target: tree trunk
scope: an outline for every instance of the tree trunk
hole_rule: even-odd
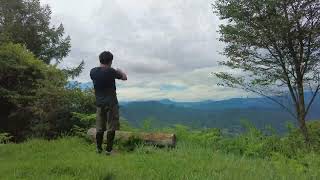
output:
[[[306,124],[306,115],[305,98],[304,93],[303,80],[301,77],[300,73],[298,77],[299,79],[298,83],[297,81],[298,89],[298,108],[297,106],[298,121],[300,129],[305,139],[306,144],[310,143],[309,142],[309,137],[308,130]]]
[[[121,131],[116,131],[116,134],[115,139],[118,140],[122,140],[126,141],[130,139],[131,138],[137,138],[143,141],[144,143],[157,146],[164,147],[175,147],[176,143],[176,138],[175,134],[161,133],[140,133]],[[96,129],[94,128],[92,128],[88,130],[87,135],[94,143],[95,141],[96,133]],[[106,134],[108,133],[104,133],[104,142],[106,142]]]
[[[309,137],[308,129],[307,128],[305,119],[305,115],[302,113],[303,114],[299,114],[298,121],[301,132],[303,135],[305,139],[305,142],[308,144],[310,140]]]

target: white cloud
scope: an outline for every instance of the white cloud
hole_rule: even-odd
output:
[[[75,66],[85,59],[86,66],[84,71],[78,80],[85,82],[90,81],[89,74],[90,69],[98,65],[98,54],[105,49],[112,51],[115,56],[114,66],[123,69],[128,72],[129,82],[120,82],[119,93],[119,98],[124,100],[157,99],[168,98],[177,100],[194,101],[208,99],[222,99],[244,95],[242,91],[216,87],[217,80],[209,74],[223,69],[216,63],[226,58],[219,54],[223,49],[223,44],[217,40],[219,36],[217,32],[220,21],[212,12],[211,6],[212,0],[161,0],[81,0],[40,0],[43,4],[48,3],[53,9],[53,24],[63,23],[67,34],[72,37],[72,50],[69,56],[64,61],[62,66]],[[178,85],[188,87],[182,91],[162,91],[160,87],[164,85]]]

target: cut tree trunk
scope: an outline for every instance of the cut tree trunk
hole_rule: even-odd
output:
[[[134,132],[120,131],[116,131],[116,134],[115,139],[117,140],[121,140],[126,141],[130,139],[131,138],[136,138],[142,140],[144,143],[161,147],[175,147],[176,143],[176,138],[175,134],[161,133],[148,133],[140,132],[142,133]],[[96,128],[92,128],[88,130],[87,135],[91,140],[91,141],[95,142],[96,140]],[[104,141],[106,144],[106,137],[107,133],[105,131],[104,136]]]

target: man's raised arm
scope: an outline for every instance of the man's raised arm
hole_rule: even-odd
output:
[[[120,75],[121,73],[121,80],[122,80],[126,81],[127,79],[127,77],[126,72],[125,74],[122,70],[118,69],[117,70],[117,71]]]

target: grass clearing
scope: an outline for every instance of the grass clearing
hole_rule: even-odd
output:
[[[271,161],[262,159],[253,159],[227,154],[223,154],[215,152],[211,149],[198,146],[186,143],[179,143],[176,149],[159,149],[151,147],[139,147],[133,152],[121,152],[113,156],[108,156],[100,155],[95,153],[95,146],[79,138],[63,138],[54,141],[36,140],[31,140],[22,144],[14,144],[2,145],[0,148],[0,179],[102,179],[200,179],[287,179],[318,179],[320,175],[316,167],[306,171],[299,171],[299,167],[293,166],[286,160]]]

